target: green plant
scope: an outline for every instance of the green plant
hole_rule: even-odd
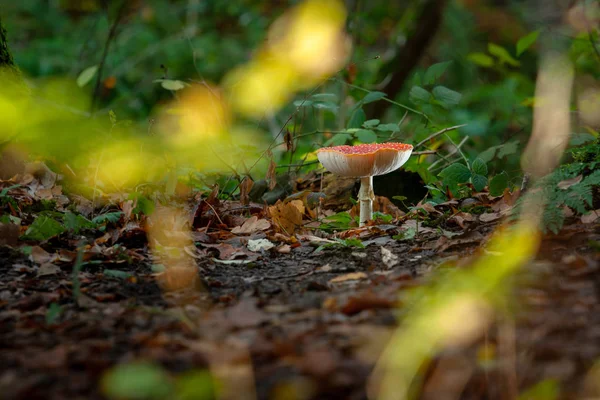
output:
[[[542,229],[545,231],[550,231],[557,234],[565,223],[565,207],[567,207],[577,214],[580,215],[586,214],[594,205],[594,192],[597,192],[600,185],[600,169],[584,177],[582,173],[590,165],[583,163],[575,163],[562,166],[551,174],[541,179],[532,189],[532,193],[544,207],[542,218]],[[516,209],[520,212],[523,203],[522,198],[517,203]]]

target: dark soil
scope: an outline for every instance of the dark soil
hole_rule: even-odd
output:
[[[326,248],[315,255],[315,247],[305,243],[286,254],[266,252],[254,263],[230,265],[216,262],[210,255],[198,259],[199,290],[161,291],[146,259],[86,264],[78,275],[82,293],[74,299],[73,262],[53,262],[59,268],[39,277],[40,267],[17,249],[0,246],[0,391],[2,399],[103,399],[99,382],[104,372],[119,363],[143,359],[157,362],[173,373],[209,368],[224,385],[224,398],[251,398],[254,390],[259,399],[299,398],[316,399],[365,399],[367,379],[406,307],[397,307],[399,293],[428,281],[442,260],[463,260],[477,251],[479,243],[452,245],[442,252],[435,252],[430,242],[398,242],[383,239],[364,248]],[[600,358],[600,275],[598,250],[589,243],[600,240],[600,225],[568,226],[560,235],[546,238],[537,259],[518,275],[514,292],[516,323],[513,329],[509,318],[499,318],[486,335],[473,343],[437,354],[427,371],[421,398],[445,398],[486,399],[510,398],[511,386],[521,391],[547,378],[558,383],[560,398],[592,398],[600,395],[587,373]],[[383,261],[381,245],[400,258],[398,264],[388,269]],[[495,363],[484,363],[481,355],[483,348],[496,348]],[[130,272],[131,277],[114,277],[102,272],[106,269]],[[53,303],[62,308],[54,321],[47,321]],[[512,336],[515,340],[512,353],[503,349]],[[481,226],[480,231],[485,235],[492,227]],[[146,255],[144,248],[131,249]]]

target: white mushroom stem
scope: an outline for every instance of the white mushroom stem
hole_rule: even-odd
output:
[[[366,222],[372,219],[372,205],[375,198],[373,188],[373,179],[372,175],[367,177],[361,177],[361,186],[359,192],[358,197],[360,204],[360,209],[359,226],[364,226]]]

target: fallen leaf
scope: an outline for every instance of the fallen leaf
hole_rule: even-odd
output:
[[[442,252],[452,247],[457,246],[476,243],[478,244],[485,238],[482,234],[476,231],[473,231],[468,233],[454,239],[450,239],[445,236],[441,236],[433,245],[433,248],[439,252]]]
[[[583,175],[579,175],[579,176],[559,182],[557,185],[559,189],[565,190],[579,183],[583,179]]]
[[[600,209],[596,210],[594,210],[586,214],[581,216],[581,222],[585,224],[593,223],[595,221],[599,218],[600,218]]]
[[[269,190],[273,190],[277,184],[276,176],[275,171],[276,173],[276,164],[273,159],[274,158],[271,158],[268,169],[266,175],[265,180],[269,182]]]
[[[37,273],[37,277],[52,275],[56,275],[57,274],[61,271],[60,267],[56,266],[55,264],[49,263],[43,263],[39,268]]]
[[[497,212],[492,212],[494,213],[484,213],[479,216],[479,219],[480,221],[485,223],[494,221],[499,219],[503,216],[501,214]]]
[[[256,300],[248,298],[243,298],[239,303],[229,309],[227,313],[228,318],[233,324],[235,326],[239,328],[248,328],[260,325],[262,323],[268,320],[268,315],[256,306]]]
[[[235,234],[250,234],[255,232],[269,229],[271,225],[266,219],[260,219],[259,220],[257,216],[253,216],[248,219],[240,226],[234,228],[230,231]]]
[[[250,251],[255,252],[259,252],[271,249],[275,247],[273,243],[266,239],[258,239],[254,240],[249,240],[247,246]]]
[[[291,253],[291,246],[288,244],[284,244],[277,248],[277,252],[283,254],[287,254]]]
[[[454,222],[462,228],[466,229],[465,222],[473,222],[474,218],[472,214],[464,212],[458,212],[450,217],[448,220]]]
[[[335,277],[328,282],[331,284],[340,283],[350,281],[354,281],[366,279],[368,278],[367,274],[363,272],[353,272],[355,273],[350,273]]]
[[[245,176],[240,184],[240,202],[244,205],[248,205],[250,201],[249,194],[251,190],[254,185],[254,182],[250,177],[246,176],[246,178]]]
[[[20,229],[18,225],[10,223],[5,224],[0,222],[0,245],[15,246],[17,245],[20,232]]]
[[[279,201],[273,206],[269,206],[269,212],[275,224],[285,233],[289,235],[292,235],[298,227],[302,225],[302,218],[305,208],[301,200],[293,200],[286,203]]]
[[[55,260],[57,257],[56,255],[52,255],[39,246],[33,246],[31,249],[30,258],[32,261],[38,264],[42,264],[50,262]]]
[[[353,315],[358,313],[364,310],[375,309],[388,309],[392,308],[396,305],[395,301],[388,299],[379,297],[372,293],[364,293],[359,296],[354,296],[350,297],[346,303],[340,308],[341,312],[347,315]]]
[[[399,261],[398,257],[394,254],[388,249],[382,246],[381,248],[382,260],[382,261],[388,269],[390,269],[395,266],[398,262]]]

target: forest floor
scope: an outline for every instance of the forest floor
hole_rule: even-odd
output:
[[[308,234],[297,234],[293,240],[260,228],[240,235],[202,228],[192,231],[194,245],[186,250],[195,267],[181,269],[182,274],[160,271],[161,260],[149,250],[145,230],[131,221],[105,231],[88,229],[79,234],[64,233],[46,241],[0,245],[0,399],[101,399],[103,375],[117,364],[143,360],[157,363],[173,374],[209,369],[221,384],[220,398],[297,399],[365,399],[370,373],[408,307],[398,300],[411,288],[427,284],[443,263],[453,263],[453,268],[468,268],[470,259],[478,255],[501,220],[486,221],[476,217],[465,223],[462,219],[452,235],[440,235],[438,231],[421,226],[416,238],[397,239],[403,224],[419,226],[411,219],[354,230],[365,248],[332,243]],[[597,398],[600,394],[598,368],[600,357],[600,224],[572,221],[557,235],[545,235],[536,258],[523,268],[514,279],[514,321],[501,318],[489,327],[484,337],[438,353],[424,371],[420,398],[506,399],[541,382],[532,393],[559,393],[559,398]],[[267,250],[248,251],[248,241],[262,239],[277,242],[277,247]],[[76,250],[85,236],[88,243],[84,250]]]

